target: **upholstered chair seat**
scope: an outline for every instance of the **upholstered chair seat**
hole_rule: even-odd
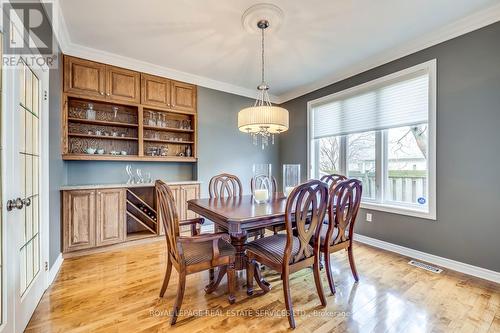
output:
[[[206,242],[196,243],[189,243],[183,244],[184,260],[186,265],[191,265],[204,262],[211,262],[213,259],[213,250],[212,252],[213,245],[211,240]],[[219,255],[222,257],[229,256],[235,256],[236,249],[227,241],[223,239],[219,239],[218,242]]]
[[[269,258],[277,263],[282,264],[287,240],[287,234],[276,234],[271,236],[266,237],[255,240],[246,244],[246,249],[253,252],[265,257]],[[314,255],[313,247],[307,244],[308,250],[303,252],[308,253],[300,259],[296,257],[299,252],[300,248],[300,241],[297,237],[293,237],[293,242],[291,254],[289,264],[292,264],[300,260],[310,257]]]

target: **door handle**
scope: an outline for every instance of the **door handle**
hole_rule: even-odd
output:
[[[23,200],[22,201],[25,207],[29,207],[31,204],[31,199],[29,198],[27,198]]]
[[[16,198],[18,199],[8,200],[7,203],[7,211],[11,211],[15,209],[22,209],[24,206],[24,201],[20,198]],[[29,200],[28,198],[27,200]]]

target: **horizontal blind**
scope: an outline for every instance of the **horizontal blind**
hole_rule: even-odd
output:
[[[316,139],[330,136],[334,136],[406,126],[428,122],[429,96],[429,74],[425,69],[409,74],[403,75],[394,79],[376,84],[368,85],[362,89],[357,89],[353,92],[348,94],[341,94],[336,98],[312,105],[312,138]]]

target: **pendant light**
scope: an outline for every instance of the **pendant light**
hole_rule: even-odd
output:
[[[264,41],[264,32],[269,26],[269,20],[262,19],[257,22],[257,26],[261,31],[261,82],[258,87],[258,95],[253,107],[243,108],[238,114],[238,127],[240,131],[250,134],[254,145],[258,145],[260,140],[260,144],[263,150],[268,146],[270,141],[274,145],[274,138],[275,134],[279,134],[288,130],[289,124],[289,117],[288,110],[277,106],[273,106],[270,100],[268,91],[269,87],[265,81],[265,64]]]

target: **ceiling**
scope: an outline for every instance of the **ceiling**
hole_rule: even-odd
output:
[[[266,37],[267,81],[276,100],[283,101],[358,72],[391,60],[391,56],[401,56],[412,51],[460,34],[460,24],[465,32],[499,19],[491,17],[492,8],[499,9],[500,0],[315,0],[267,0],[284,10],[284,18],[279,30]],[[260,78],[260,36],[243,30],[241,19],[242,14],[249,7],[260,2],[249,0],[178,0],[174,1],[156,0],[139,1],[135,0],[60,0],[70,52],[74,55],[95,54],[96,61],[102,54],[119,56],[132,64],[137,60],[143,65],[148,64],[151,72],[162,70],[175,78],[244,95],[253,95]],[[467,21],[468,17],[480,15],[480,23]]]

